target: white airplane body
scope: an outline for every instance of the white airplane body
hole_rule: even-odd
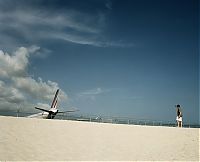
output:
[[[43,111],[43,112],[35,114],[28,116],[30,118],[37,118],[48,119],[52,119],[58,114],[56,113],[61,113],[74,112],[78,110],[70,110],[62,112],[57,109],[58,97],[59,89],[57,89],[57,90],[51,105],[51,108],[48,110],[41,108],[36,107],[34,108],[42,111]]]
[[[47,119],[48,113],[46,112],[43,112],[39,113],[28,116],[30,118],[36,118]]]

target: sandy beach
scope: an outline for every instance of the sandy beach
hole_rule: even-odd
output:
[[[0,116],[0,160],[17,161],[25,160],[36,161],[104,161],[172,161],[199,161],[199,134],[200,130],[197,128],[182,128],[150,126],[123,125],[100,123],[94,123],[77,121],[55,120],[47,120],[26,118],[6,117]]]

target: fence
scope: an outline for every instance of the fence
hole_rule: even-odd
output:
[[[176,127],[177,124],[176,121],[164,121],[156,120],[142,119],[134,118],[122,117],[104,116],[81,114],[73,113],[63,113],[61,114],[57,114],[55,117],[55,119],[62,120],[71,120],[78,121],[93,122],[104,123],[121,124],[138,125],[157,126],[163,126],[172,127]],[[13,111],[2,111],[4,112],[0,112],[1,115],[10,116],[20,117],[24,117],[35,114],[33,112],[29,112]],[[196,128],[200,128],[200,125],[196,124],[187,123],[183,123],[183,127]]]

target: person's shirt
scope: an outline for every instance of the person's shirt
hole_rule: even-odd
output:
[[[180,111],[179,117],[182,117],[183,116],[181,112]]]
[[[181,113],[179,108],[177,108],[177,116],[180,116],[180,112]]]

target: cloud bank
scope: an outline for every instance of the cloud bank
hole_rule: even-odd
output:
[[[40,48],[36,46],[33,46],[29,48],[22,47],[18,48],[14,53],[10,54],[0,50],[0,92],[1,90],[0,99],[1,102],[0,107],[1,110],[16,110],[20,104],[26,105],[26,110],[29,111],[33,109],[33,105],[42,104],[41,102],[47,102],[49,103],[52,99],[56,90],[59,89],[58,83],[49,80],[46,82],[42,80],[42,78],[35,79],[28,74],[29,60],[31,55],[37,52]],[[65,100],[67,99],[67,95],[62,89],[58,97]]]

